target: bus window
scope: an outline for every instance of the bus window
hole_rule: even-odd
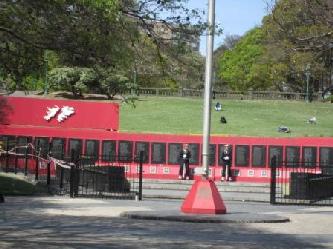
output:
[[[135,153],[136,161],[139,162],[139,158],[141,150],[143,153],[143,163],[148,163],[149,155],[149,143],[147,142],[136,142],[135,145]]]
[[[306,167],[314,167],[316,166],[317,156],[317,151],[316,147],[303,147],[302,154],[302,156],[305,168]]]
[[[333,147],[321,147],[320,150],[320,167],[321,167],[324,174],[333,174]]]
[[[81,157],[82,151],[82,140],[78,139],[69,139],[69,142],[68,155],[72,160],[76,160]]]
[[[236,166],[239,166],[244,167],[249,166],[249,146],[247,145],[236,145],[236,152],[235,154],[236,158],[235,162]]]
[[[133,147],[133,142],[129,141],[119,141],[118,148],[118,160],[121,162],[130,162],[132,161]]]
[[[191,153],[191,157],[189,162],[191,166],[191,164],[198,165],[199,163],[199,144],[189,144],[189,150]]]
[[[39,156],[43,158],[47,158],[49,150],[49,138],[45,137],[38,137],[36,138],[35,139],[35,152],[40,155]]]
[[[53,138],[51,142],[51,147],[50,152],[51,150],[51,156],[57,159],[64,159],[65,147],[65,139],[61,138]]]
[[[270,168],[272,165],[272,159],[274,155],[276,158],[276,163],[277,163],[276,167],[280,167],[282,166],[283,158],[283,147],[281,146],[269,146],[269,162]]]
[[[214,166],[216,162],[216,145],[214,144],[210,144],[209,147],[209,166]]]
[[[164,143],[152,143],[151,146],[152,155],[151,156],[151,162],[157,164],[162,164],[166,162],[166,144]]]
[[[116,160],[116,141],[110,140],[106,140],[102,142],[102,160],[106,162],[115,162]]]
[[[99,152],[99,141],[95,140],[86,140],[85,145],[85,156],[86,156],[91,159],[98,160]]]
[[[209,145],[209,149],[208,162],[209,166],[214,166],[216,162],[216,146],[215,144],[211,144]],[[201,158],[203,161],[202,155]]]
[[[286,149],[286,166],[289,167],[297,167],[299,165],[300,159],[300,148],[297,146],[287,146]]]
[[[168,145],[168,164],[179,164],[180,162],[180,152],[182,149],[182,144],[180,143],[171,143],[169,144]]]
[[[256,145],[252,146],[252,166],[255,167],[265,167],[266,163],[266,147],[261,145]]]

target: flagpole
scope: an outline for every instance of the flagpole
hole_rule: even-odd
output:
[[[211,91],[212,79],[213,49],[215,22],[215,0],[209,0],[207,42],[205,82],[204,107],[203,114],[203,142],[202,155],[203,159],[202,172],[202,176],[200,179],[196,179],[185,199],[181,207],[181,211],[185,213],[206,214],[226,214],[226,208],[222,198],[213,180],[209,179],[209,149],[211,106]]]
[[[208,25],[206,41],[206,55],[205,78],[205,84],[204,99],[203,122],[203,141],[202,156],[203,160],[202,171],[202,176],[208,179],[209,173],[209,143],[210,139],[211,105],[211,92],[212,88],[213,58],[214,37],[215,25],[215,0],[209,0],[208,9]]]

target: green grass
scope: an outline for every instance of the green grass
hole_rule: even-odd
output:
[[[5,195],[32,195],[44,192],[45,194],[45,188],[37,184],[35,185],[25,180],[24,177],[10,173],[9,174],[1,173],[0,173],[0,193]]]
[[[211,134],[222,135],[265,136],[293,137],[300,136],[318,136],[333,137],[333,104],[317,102],[309,103],[296,101],[236,100],[221,100],[215,99],[212,104]],[[120,118],[120,131],[125,132],[161,133],[178,134],[202,134],[202,122],[203,100],[198,98],[155,97],[141,97],[136,103],[136,108],[126,105],[121,105]],[[282,125],[286,126],[291,129],[291,133],[287,134],[277,132],[277,128]],[[216,112],[213,108],[216,102],[222,103],[224,109],[220,112]],[[307,120],[313,116],[317,117],[317,125],[308,124]],[[219,121],[221,116],[225,116],[227,120],[227,124],[221,124]]]

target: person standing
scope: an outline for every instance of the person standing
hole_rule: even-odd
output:
[[[232,163],[232,150],[230,145],[229,144],[225,144],[224,147],[221,158],[222,160],[223,165],[222,176],[221,180],[224,181],[224,180],[228,181],[232,181],[231,165]]]
[[[190,171],[189,166],[189,161],[191,157],[191,154],[189,150],[189,145],[184,143],[183,148],[180,152],[180,164],[179,175],[179,179],[184,179],[188,180],[190,175],[189,172]]]

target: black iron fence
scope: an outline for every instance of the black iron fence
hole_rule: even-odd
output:
[[[21,173],[30,178],[34,178],[34,180],[39,181],[49,181],[51,173],[50,170],[50,160],[42,157],[29,146],[23,146],[27,147],[23,153],[18,149],[16,148],[9,150],[0,150],[0,170],[6,173]]]
[[[271,163],[271,189],[270,200],[271,204],[316,205],[325,205],[329,206],[333,205],[333,165],[323,164],[316,164],[305,162],[279,162],[279,164],[274,156]]]
[[[70,197],[94,197],[111,198],[134,199],[142,200],[142,171],[143,153],[139,154],[135,161],[137,164],[137,172],[129,174],[126,166],[122,163],[117,163],[126,161],[125,158],[116,158],[115,162],[106,162],[100,158],[95,157],[91,158],[84,156],[74,156],[60,160],[51,157],[43,158],[36,153],[29,153],[19,154],[13,151],[2,151],[0,154],[0,170],[7,173],[23,174],[29,178],[39,182],[45,183],[49,188],[50,192],[62,195],[70,195]]]
[[[268,91],[225,91],[213,90],[212,95],[213,99],[233,99],[256,100],[295,100],[304,101],[307,95],[306,93],[290,92]],[[164,96],[187,97],[202,97],[204,93],[203,89],[177,88],[139,88],[135,90],[137,95],[152,96]],[[322,100],[322,92],[314,92],[310,94],[311,100],[318,101]],[[123,92],[123,94],[131,94],[134,92],[129,90],[127,92]]]
[[[58,163],[53,185],[59,194],[68,194],[72,197],[98,197],[124,199],[135,199],[142,200],[142,163],[138,163],[139,172],[134,175],[133,174],[129,175],[125,166],[114,163],[103,163],[103,165],[99,165],[99,160],[95,158],[91,159],[82,157],[75,162],[76,163],[62,164]],[[122,161],[120,158],[116,161]]]

